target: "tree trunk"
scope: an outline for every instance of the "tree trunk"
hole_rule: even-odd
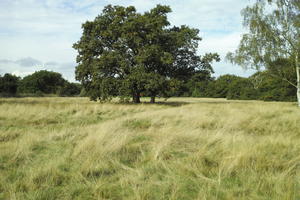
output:
[[[296,61],[295,59],[296,63],[296,67],[297,81],[297,97],[298,105],[300,108],[300,68],[298,59],[298,55],[296,55]]]
[[[155,103],[155,96],[151,96],[150,104],[151,103]]]
[[[300,81],[298,81],[297,86],[297,97],[298,105],[300,108]],[[298,67],[298,72],[300,70]]]
[[[134,92],[133,95],[133,102],[136,103],[140,103],[140,93],[138,92]]]

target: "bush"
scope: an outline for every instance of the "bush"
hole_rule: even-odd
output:
[[[21,82],[20,83],[19,92],[22,93],[36,93],[51,94],[55,94],[58,92],[59,88],[63,87],[65,85],[66,81],[62,76],[60,73],[43,70],[34,73],[23,78]]]
[[[61,96],[79,96],[81,92],[81,85],[77,83],[72,83],[66,82],[58,91],[58,95]]]
[[[10,96],[14,96],[16,95],[19,82],[20,78],[14,75],[6,73],[2,78],[0,75],[0,96],[8,97]]]
[[[249,100],[253,100],[258,98],[258,91],[254,89],[253,85],[252,84],[249,79],[240,77],[230,83],[227,95],[228,100],[229,99],[234,99]]]

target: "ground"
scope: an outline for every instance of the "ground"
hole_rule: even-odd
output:
[[[222,99],[172,98],[165,102],[159,98],[160,103],[154,105],[146,103],[140,105],[92,102],[85,98],[10,98],[0,100],[0,199],[129,199],[206,199],[211,200],[218,199],[273,199],[300,199],[300,110],[295,103],[285,103],[250,101],[229,101]]]

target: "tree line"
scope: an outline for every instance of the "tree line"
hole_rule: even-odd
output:
[[[253,100],[276,101],[296,101],[296,88],[283,79],[283,71],[281,71],[276,74],[276,68],[285,68],[284,77],[286,77],[290,80],[296,80],[293,71],[293,66],[289,64],[287,60],[279,60],[273,64],[274,72],[270,69],[264,71],[258,72],[247,78],[229,74],[222,75],[217,78],[213,77],[213,73],[206,71],[199,72],[193,75],[190,79],[176,83],[176,89],[167,91],[167,96],[188,97],[226,98],[236,100]],[[86,92],[80,83],[71,83],[64,79],[60,73],[43,70],[21,78],[11,74],[0,75],[0,96],[4,97],[13,96],[41,96],[45,95],[68,96],[86,96]],[[151,92],[146,92],[139,94],[143,97],[151,97]],[[117,93],[111,96],[114,97],[118,97]]]
[[[257,72],[249,77],[241,77],[234,75],[228,74],[219,76],[218,78],[214,78],[210,76],[203,77],[195,76],[183,85],[181,92],[181,96],[203,97],[216,98],[225,98],[235,100],[252,100],[275,101],[291,101],[293,102],[297,100],[296,92],[297,90],[294,86],[284,79],[281,73],[277,73],[270,70],[265,70],[263,71]],[[288,62],[284,61],[276,61],[281,65],[287,65],[286,67],[285,76],[290,78],[288,79],[292,81],[296,81],[296,77],[293,70],[293,66],[288,64]]]
[[[72,83],[64,79],[60,73],[45,70],[41,70],[34,73],[23,78],[21,78],[12,74],[7,73],[2,76],[0,74],[0,96],[4,97],[21,96],[42,96],[46,95],[69,96],[79,96],[82,89],[81,84],[77,83]]]

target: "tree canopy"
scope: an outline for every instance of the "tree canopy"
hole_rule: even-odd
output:
[[[0,74],[0,96],[14,96],[17,92],[17,90],[20,78],[14,75],[7,73],[2,77]]]
[[[100,15],[96,17],[94,21],[87,21],[82,25],[83,33],[79,41],[72,46],[78,51],[76,72],[76,79],[80,81],[88,94],[92,100],[108,100],[113,96],[122,96],[120,97],[132,96],[134,102],[139,104],[141,94],[147,94],[152,97],[150,101],[154,102],[156,95],[167,96],[169,91],[177,87],[175,84],[181,81],[186,81],[198,71],[203,70],[213,72],[211,64],[214,60],[219,61],[219,55],[211,53],[201,56],[197,55],[198,42],[202,39],[198,36],[199,30],[184,25],[179,27],[175,26],[171,26],[166,15],[172,11],[169,6],[158,5],[149,11],[142,14],[137,12],[133,6],[127,7],[109,5],[105,7]]]
[[[19,97],[24,96],[39,96],[50,95],[69,96],[73,96],[84,95],[84,91],[81,95],[82,89],[81,84],[77,83],[71,83],[63,78],[61,74],[57,72],[55,72],[44,70],[40,70],[42,71],[37,71],[32,74],[25,76],[24,78],[18,77],[12,74],[7,73],[2,76],[0,74],[0,97],[4,97],[17,96]]]
[[[288,82],[297,88],[297,94],[299,106],[300,106],[300,68],[299,64],[300,44],[300,0],[257,0],[255,4],[251,6],[249,6],[242,10],[242,14],[244,18],[244,26],[247,27],[249,32],[243,35],[242,39],[238,48],[234,53],[230,53],[227,55],[227,59],[236,64],[246,67],[251,67],[257,69],[265,68],[267,69],[271,68],[270,72],[274,71],[274,62],[285,60],[289,60],[289,63],[294,67],[294,77],[297,77],[297,81],[293,82],[283,77]],[[277,65],[277,71],[280,70],[286,71],[286,65]]]
[[[60,87],[63,87],[66,81],[62,76],[60,73],[48,71],[46,70],[42,70],[40,71],[34,72],[34,73],[23,78],[20,83],[20,89],[19,87],[20,92],[25,93],[35,93],[54,94],[57,92]]]

